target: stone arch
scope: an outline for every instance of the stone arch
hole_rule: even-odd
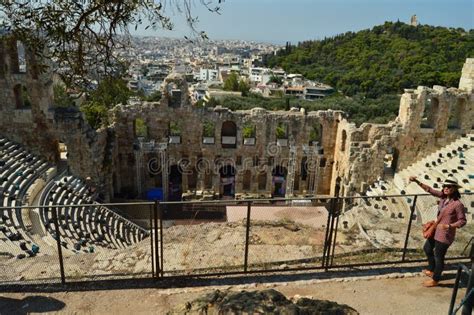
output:
[[[18,84],[14,86],[13,90],[15,101],[16,109],[21,109],[30,108],[31,104],[30,100],[26,86],[25,86],[21,84]]]
[[[286,192],[286,185],[287,169],[280,165],[278,165],[273,168],[272,173],[272,185],[273,183],[272,195],[275,197],[284,197]]]
[[[197,182],[198,176],[196,167],[191,167],[188,171],[187,177],[188,185],[188,189],[193,190],[195,190],[197,187]]]
[[[421,120],[420,124],[420,128],[435,128],[436,123],[439,111],[439,102],[438,98],[434,97],[430,97],[432,98],[428,98],[425,102]]]
[[[276,127],[275,132],[277,140],[278,139],[288,139],[288,126],[287,124],[283,122],[279,122]]]
[[[220,179],[221,191],[223,196],[234,196],[235,192],[235,169],[232,165],[228,164],[226,164],[219,169]]]
[[[169,97],[168,107],[173,108],[181,108],[182,91],[180,90],[176,82],[172,82],[167,84],[167,86],[166,86]]]
[[[172,144],[177,144],[181,143],[181,128],[179,124],[177,122],[171,121],[169,124],[168,130],[169,136],[169,143]]]
[[[451,106],[449,113],[448,124],[447,128],[450,129],[461,129],[462,125],[462,117],[465,113],[466,107],[466,102],[464,98],[458,98],[455,103]]]
[[[168,200],[171,201],[177,201],[181,200],[182,192],[182,169],[176,164],[170,166],[168,178],[168,184],[169,188],[168,193]]]
[[[309,145],[314,145],[318,144],[321,148],[322,147],[323,129],[322,125],[319,123],[317,123],[317,124],[313,126],[310,132],[309,141]]]
[[[203,143],[206,144],[214,144],[215,140],[215,125],[212,121],[208,120],[207,120],[203,122],[202,127],[202,131]]]
[[[248,191],[251,190],[251,186],[252,176],[251,170],[245,170],[243,174],[243,189],[244,191]]]
[[[341,142],[340,151],[343,152],[345,151],[347,138],[347,134],[346,130],[343,130],[342,133]]]
[[[222,123],[221,134],[221,140],[222,148],[236,148],[237,138],[237,128],[236,124],[232,121],[226,121]]]
[[[299,191],[300,187],[300,176],[297,172],[296,174],[295,172],[294,183],[293,187],[294,191]]]
[[[140,118],[136,118],[133,122],[133,128],[134,136],[135,138],[139,137],[148,138],[149,136],[149,128],[146,123],[144,119]]]
[[[397,169],[398,164],[399,152],[396,148],[390,147],[392,148],[388,148],[384,156],[384,174],[393,176],[395,173]]]
[[[267,173],[265,171],[261,171],[258,175],[258,190],[262,191],[266,190],[267,182]]]
[[[213,187],[213,177],[212,172],[208,171],[207,170],[204,174],[204,189],[212,189]]]

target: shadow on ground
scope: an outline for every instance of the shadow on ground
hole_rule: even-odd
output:
[[[0,297],[0,314],[21,315],[25,314],[38,313],[57,311],[61,310],[65,307],[65,303],[56,299],[48,297],[40,296],[28,296],[23,299],[19,299]]]
[[[14,284],[8,283],[0,284],[0,292],[52,292],[75,291],[116,290],[148,288],[164,289],[175,288],[185,288],[212,286],[224,286],[243,285],[255,283],[271,283],[316,280],[353,278],[382,275],[380,276],[396,273],[414,273],[421,272],[425,265],[417,265],[417,266],[366,268],[349,268],[338,270],[321,271],[317,272],[266,274],[253,274],[228,276],[200,277],[195,276],[169,277],[161,279],[148,278],[120,279],[94,279],[89,281],[69,282],[63,285],[59,283],[26,283]],[[450,264],[445,267],[444,281],[456,277],[453,274],[457,268],[458,264]],[[465,286],[464,280],[460,284],[460,288]]]

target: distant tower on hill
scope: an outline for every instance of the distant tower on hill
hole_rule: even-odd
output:
[[[410,24],[412,26],[416,26],[414,27],[418,26],[418,22],[416,14],[412,16],[411,15]]]

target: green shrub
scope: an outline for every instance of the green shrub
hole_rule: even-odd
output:
[[[203,125],[203,137],[215,137],[215,126],[212,122],[208,121],[205,121]]]
[[[255,127],[253,125],[248,124],[244,125],[244,126],[242,130],[244,139],[245,138],[254,138],[255,136]]]

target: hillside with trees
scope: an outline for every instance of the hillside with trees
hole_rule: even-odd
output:
[[[301,73],[307,78],[331,85],[345,95],[352,96],[358,94],[371,98],[377,98],[385,94],[402,93],[404,88],[412,88],[421,85],[427,86],[438,85],[457,87],[465,58],[474,57],[474,29],[466,31],[461,28],[436,27],[427,25],[413,26],[400,22],[385,22],[385,24],[357,32],[349,32],[322,40],[302,42],[295,46],[289,44],[275,55],[265,57],[264,63],[270,67],[280,66],[289,73]]]
[[[217,99],[211,98],[205,106],[210,107],[214,107],[218,105],[234,110],[248,110],[256,107],[260,107],[269,110],[289,110],[291,107],[304,108],[307,112],[312,111],[333,109],[331,110],[341,110],[345,112],[349,120],[359,126],[364,122],[379,123],[386,123],[395,118],[398,114],[399,102],[399,96],[394,94],[384,95],[376,99],[362,97],[358,95],[350,98],[335,94],[322,99],[311,101],[288,97],[276,98],[266,98],[256,94],[251,93],[247,96],[241,97],[229,96],[223,99]]]

